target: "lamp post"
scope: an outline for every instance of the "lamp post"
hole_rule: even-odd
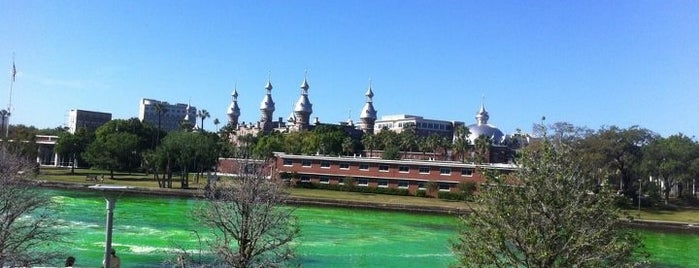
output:
[[[89,186],[88,188],[95,190],[101,191],[107,203],[106,205],[107,213],[106,225],[105,229],[106,233],[105,242],[104,265],[105,268],[110,268],[111,262],[110,254],[111,252],[113,221],[113,213],[117,199],[123,192],[123,191],[132,187],[124,186],[100,185],[95,185],[93,186]]]

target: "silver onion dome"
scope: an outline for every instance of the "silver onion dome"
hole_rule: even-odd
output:
[[[476,139],[482,136],[490,138],[493,144],[499,144],[503,142],[504,136],[503,132],[495,126],[488,123],[489,115],[485,108],[486,107],[482,104],[475,118],[477,123],[467,126],[470,133],[469,137],[470,143],[474,144]]]

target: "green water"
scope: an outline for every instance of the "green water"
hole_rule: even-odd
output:
[[[301,237],[296,241],[298,255],[304,267],[446,267],[456,259],[449,249],[449,239],[457,234],[457,221],[455,217],[380,211],[334,208],[300,207],[295,211],[301,222]],[[188,213],[199,201],[190,199],[135,196],[123,196],[117,201],[115,213],[113,244],[122,260],[122,267],[161,267],[163,262],[173,257],[172,250],[180,248],[193,252],[200,248],[195,231],[205,237],[206,229],[199,226],[189,218]],[[65,248],[65,254],[75,256],[79,267],[98,267],[102,258],[104,242],[105,202],[99,193],[86,192],[48,190],[56,202],[62,203],[62,211],[59,215],[72,229],[71,245]],[[675,234],[642,231],[647,249],[651,252],[655,267],[699,267],[699,235]]]

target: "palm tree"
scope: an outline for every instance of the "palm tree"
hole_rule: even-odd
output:
[[[204,128],[203,124],[205,119],[210,117],[210,113],[205,109],[203,109],[198,111],[198,117],[201,118],[201,130],[204,131]]]
[[[492,143],[491,139],[487,136],[481,135],[481,136],[477,138],[474,142],[474,146],[476,153],[476,162],[480,164],[480,163],[484,163],[489,162],[489,155],[490,147]]]
[[[414,125],[410,125],[406,127],[405,127],[401,133],[399,134],[400,144],[400,149],[403,150],[403,158],[405,158],[408,152],[413,150],[412,149],[417,145],[417,136],[416,129]]]
[[[377,136],[376,138],[373,134],[367,133],[365,133],[362,138],[361,141],[364,147],[364,148],[369,150],[369,157],[373,156],[373,150],[376,149],[378,141]]]
[[[156,145],[160,142],[161,122],[161,118],[163,114],[167,112],[167,105],[164,104],[160,102],[159,102],[154,105],[154,107],[158,116],[158,128],[156,141]]]
[[[456,127],[454,136],[453,149],[460,157],[461,162],[464,163],[464,156],[468,148],[469,144],[468,136],[470,135],[470,132],[466,126],[460,125]]]
[[[433,154],[433,159],[435,159],[437,150],[440,146],[441,135],[440,137],[440,135],[436,133],[431,133],[427,138],[426,142],[426,146]]]
[[[216,132],[217,132],[219,131],[218,126],[220,123],[219,119],[217,118],[215,118],[213,122],[216,127]]]

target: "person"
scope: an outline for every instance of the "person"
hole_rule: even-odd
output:
[[[116,257],[116,252],[114,248],[111,248],[110,253],[110,267],[108,268],[120,268],[120,259],[117,255]],[[104,267],[104,260],[103,263],[102,267]]]
[[[72,256],[70,256],[66,259],[65,263],[65,267],[67,267],[72,268],[74,265],[76,259]]]

